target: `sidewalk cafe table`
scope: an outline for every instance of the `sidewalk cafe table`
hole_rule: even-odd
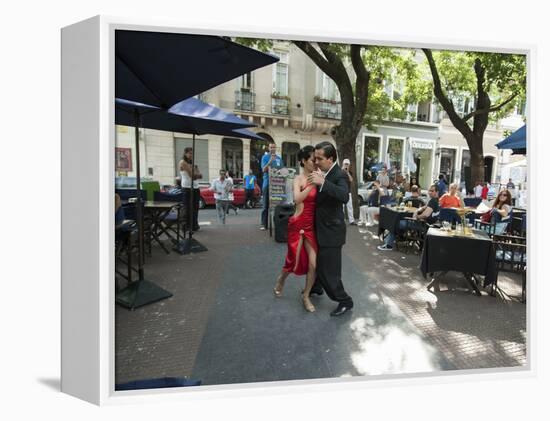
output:
[[[397,235],[399,231],[399,224],[401,220],[407,217],[412,217],[414,212],[418,209],[406,207],[404,208],[381,206],[380,209],[378,229],[378,234],[379,236],[383,234],[385,230],[387,230],[395,235]]]
[[[496,280],[496,264],[495,251],[492,241],[487,232],[480,230],[474,230],[469,234],[458,233],[451,231],[446,231],[436,228],[430,228],[426,234],[420,268],[424,277],[430,274],[431,281],[427,288],[439,289],[439,279],[433,275],[437,272],[443,272],[440,276],[450,271],[462,272],[471,287],[477,295],[481,295],[475,275],[484,275],[484,286],[491,284]]]
[[[145,212],[151,215],[152,220],[151,233],[152,239],[156,241],[168,255],[169,251],[160,240],[160,236],[163,233],[167,233],[162,224],[165,219],[174,207],[178,207],[178,222],[177,233],[180,229],[179,224],[179,207],[182,202],[158,201],[145,201],[144,206]]]

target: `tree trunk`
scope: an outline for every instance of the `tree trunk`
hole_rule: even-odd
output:
[[[350,189],[352,196],[353,212],[355,220],[359,218],[358,182],[358,177],[356,153],[356,138],[361,128],[344,127],[340,125],[333,128],[332,132],[332,136],[336,144],[340,165],[345,158],[350,159],[350,172],[353,178]]]
[[[482,145],[483,138],[480,139],[474,136],[473,136],[467,140],[470,152],[470,167],[471,181],[474,186],[478,181],[485,182],[485,174],[483,150],[483,143]]]

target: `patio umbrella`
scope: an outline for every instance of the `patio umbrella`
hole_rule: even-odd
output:
[[[246,127],[255,126],[250,122],[195,98],[190,98],[174,105],[167,111],[155,106],[117,98],[116,102],[115,124],[131,126],[135,124],[145,128],[192,134],[193,138],[192,148],[195,152],[195,135],[212,134],[226,136],[256,138],[260,138],[251,131],[233,132]],[[207,251],[207,248],[193,238],[192,229],[188,238],[183,240],[176,245],[175,250],[183,254],[188,254],[192,252],[198,252]],[[190,191],[189,203],[192,207],[194,190],[192,187]],[[139,110],[139,121],[136,122],[135,109]],[[192,210],[191,212],[191,227],[194,223]],[[194,179],[194,164],[192,170],[191,178]],[[136,151],[136,159],[139,159],[139,151]],[[139,170],[139,160],[135,168]],[[135,148],[139,148],[138,143]]]
[[[141,117],[151,113],[154,107],[166,110],[181,101],[256,69],[276,62],[279,58],[234,43],[224,38],[213,36],[194,35],[137,31],[115,30],[115,96],[140,103],[132,110],[136,144],[137,217],[138,221],[140,258],[139,263],[139,279],[117,295],[117,301],[131,309],[170,297],[171,294],[149,281],[144,280],[143,265],[143,225],[142,221],[139,155],[139,129],[141,122]]]
[[[521,154],[525,155],[527,147],[526,138],[526,125],[524,125],[509,136],[503,140],[496,144],[498,149],[512,149],[514,154]]]
[[[167,109],[179,102],[254,70],[277,62],[279,58],[235,43],[225,38],[217,36],[122,30],[115,30],[115,98],[122,98]]]
[[[241,127],[245,126],[250,127],[252,124],[229,113],[194,98],[190,98],[178,104],[167,112],[157,107],[121,99],[116,99],[115,124],[139,127],[176,132],[193,134],[193,150],[195,150],[195,135],[207,133],[235,137],[255,139],[263,139],[253,132]],[[139,249],[138,270],[139,276],[138,280],[131,284],[117,295],[117,301],[123,305],[136,302],[135,297],[139,291],[148,291],[147,296],[156,290],[158,295],[166,298],[172,294],[163,291],[160,287],[154,288],[152,282],[143,280],[143,238],[140,230],[139,237],[140,244]],[[193,252],[207,251],[207,248],[193,238],[191,230],[188,238],[178,242],[174,249],[182,254]],[[139,138],[136,133],[136,179],[139,180]],[[139,209],[136,215],[138,222],[138,229],[141,230],[143,215]],[[193,203],[193,188],[188,202]],[[140,306],[128,304],[127,307],[134,308]],[[191,211],[191,225],[193,225],[192,215]],[[142,206],[138,202],[138,209]],[[193,178],[193,165],[191,177]]]

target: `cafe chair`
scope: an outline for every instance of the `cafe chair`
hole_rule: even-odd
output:
[[[468,207],[477,208],[477,207],[482,201],[482,199],[480,198],[465,198],[463,199],[465,207]]]
[[[184,193],[175,194],[160,192],[154,192],[154,200],[157,201],[180,202],[180,205],[172,209],[162,222],[161,227],[159,227],[160,233],[158,234],[164,234],[174,243],[176,243],[177,236],[178,220],[179,218],[179,227],[182,238],[186,238],[187,232],[189,227],[187,225],[187,208],[188,208],[184,202]]]
[[[461,220],[456,211],[456,210],[449,208],[441,208],[439,212],[439,220],[442,222],[446,221],[452,224],[460,224]]]
[[[527,251],[526,238],[522,237],[506,235],[493,235],[493,243],[495,248],[496,268],[496,274],[495,281],[492,287],[492,295],[495,295],[498,289],[498,276],[501,271],[516,273],[520,273],[522,277],[522,285],[521,302],[525,303],[526,299],[526,280],[527,258]]]
[[[384,196],[380,196],[380,201],[379,199],[380,205],[381,206],[387,206],[392,204],[395,203],[395,199],[391,196],[387,195],[382,195]]]
[[[133,198],[137,198],[137,190],[135,189],[115,189],[115,193],[119,195],[120,199],[123,201],[128,201],[128,200]],[[146,201],[147,199],[147,192],[143,190],[141,190],[141,195],[142,201]]]
[[[152,248],[151,250],[152,242],[152,219],[146,214],[144,209],[142,209],[143,221],[143,232],[144,244],[149,256],[153,255],[152,254]],[[123,205],[124,210],[126,219],[136,221],[136,231],[137,229],[137,221],[136,206],[136,202],[131,202]]]
[[[422,251],[423,246],[425,238],[427,232],[430,227],[431,226],[424,221],[420,221],[410,217],[403,218],[407,221],[407,228],[403,231],[399,233],[396,239],[396,249],[399,242],[405,243],[405,253],[416,248],[420,251]]]
[[[130,219],[125,219],[129,216],[125,212],[124,207],[119,210],[122,213],[123,217],[121,222],[115,226],[115,273],[125,279],[128,283],[132,282],[132,273],[137,271],[132,262],[132,256],[138,246],[137,225],[135,221]],[[120,263],[126,267],[126,271],[124,273],[120,268]]]
[[[474,220],[474,228],[480,230],[486,231],[491,238],[495,235],[503,235],[508,229],[510,221],[496,222],[498,223],[490,222],[484,222],[480,220]]]

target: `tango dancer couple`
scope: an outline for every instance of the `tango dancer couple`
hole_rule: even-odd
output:
[[[315,308],[310,298],[313,294],[322,295],[324,290],[330,299],[338,303],[336,309],[331,312],[331,316],[341,316],[353,308],[353,300],[345,291],[341,278],[342,247],[345,243],[346,229],[342,205],[347,203],[349,196],[348,175],[338,166],[336,148],[329,142],[322,142],[314,146],[305,146],[300,151],[298,157],[303,172],[294,179],[294,200],[296,207],[295,214],[288,220],[288,245],[286,259],[273,291],[276,297],[281,297],[286,279],[291,272],[299,276],[306,275],[305,287],[302,293],[302,301],[305,309],[310,312],[314,312]]]

